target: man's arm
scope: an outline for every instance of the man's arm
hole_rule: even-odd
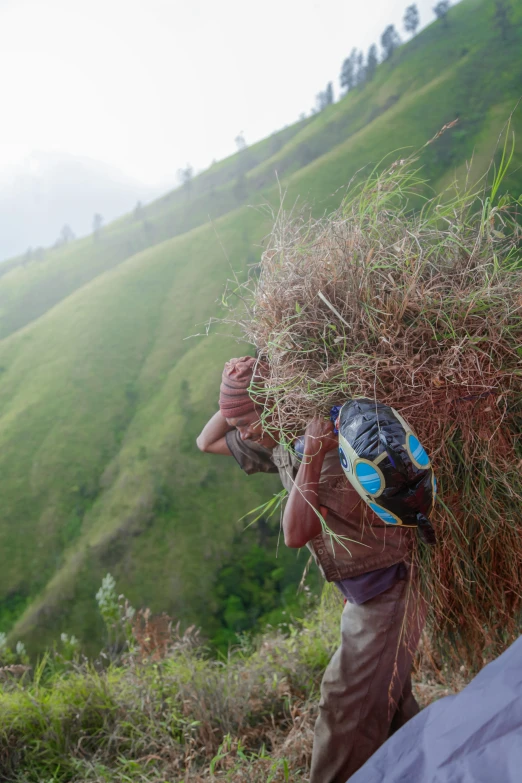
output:
[[[318,488],[325,456],[328,451],[338,447],[338,443],[333,433],[332,424],[316,416],[308,425],[305,434],[304,451],[305,455],[299,469],[286,506],[283,518],[283,528],[285,543],[288,547],[299,548],[305,545],[322,531],[321,521],[318,515],[320,511],[318,499]]]
[[[196,442],[198,447],[202,452],[232,456],[231,452],[226,443],[226,433],[235,428],[227,424],[226,420],[218,410],[207,423],[198,437]]]

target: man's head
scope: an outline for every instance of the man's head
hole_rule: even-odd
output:
[[[232,359],[225,364],[220,389],[219,405],[221,413],[229,425],[237,428],[243,440],[251,440],[267,448],[273,448],[277,442],[267,433],[263,431],[260,415],[263,409],[256,405],[248,393],[253,380],[258,384],[261,382],[260,365],[254,357],[242,357]]]

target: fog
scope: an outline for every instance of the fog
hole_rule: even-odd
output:
[[[107,221],[176,184],[176,172],[188,162],[198,171],[235,151],[234,139],[242,132],[248,145],[310,113],[317,93],[331,80],[339,97],[339,74],[343,60],[354,46],[366,52],[388,24],[394,23],[405,41],[402,19],[408,0],[368,0],[364,4],[348,0],[287,0],[283,3],[269,0],[262,6],[248,6],[238,0],[214,3],[209,0],[102,0],[47,0],[1,0],[0,5],[0,66],[4,79],[2,101],[4,121],[0,133],[0,259],[25,251],[27,247],[52,244],[66,223],[77,236],[89,231],[95,211]],[[422,27],[433,19],[432,0],[418,1]]]
[[[0,259],[5,259],[40,247],[54,244],[64,226],[68,226],[75,236],[81,236],[92,232],[94,215],[99,214],[107,222],[132,209],[138,201],[147,201],[160,194],[162,189],[144,185],[126,176],[114,168],[87,158],[60,153],[39,152],[35,151],[20,163],[4,167],[0,172],[0,211],[2,226],[0,237]]]

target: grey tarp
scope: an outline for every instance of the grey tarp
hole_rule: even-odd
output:
[[[522,636],[509,649],[482,670],[460,694],[443,698],[426,708],[389,739],[349,781],[353,783],[522,783]]]

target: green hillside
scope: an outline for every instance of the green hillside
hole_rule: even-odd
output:
[[[185,187],[106,227],[97,242],[90,236],[32,259],[15,259],[0,266],[0,469],[3,480],[0,514],[0,629],[40,647],[67,629],[95,645],[101,630],[92,597],[103,573],[111,571],[131,601],[203,626],[205,633],[226,639],[250,625],[252,604],[259,604],[267,617],[284,598],[291,600],[307,557],[283,550],[275,560],[276,531],[262,526],[239,536],[239,518],[279,488],[274,478],[256,477],[246,480],[230,460],[198,454],[194,439],[215,406],[223,360],[246,349],[221,336],[187,339],[215,312],[227,276],[255,261],[270,224],[268,212],[245,205],[279,204],[278,174],[289,205],[297,199],[312,201],[318,214],[338,204],[345,186],[358,170],[405,146],[418,148],[456,117],[460,123],[423,151],[422,165],[433,186],[439,188],[466,172],[466,162],[474,155],[472,176],[479,177],[491,159],[501,130],[522,93],[522,7],[514,9],[515,28],[504,43],[492,22],[493,0],[464,0],[448,14],[448,27],[437,21],[379,66],[374,80],[312,118],[292,126],[214,166]],[[519,194],[522,189],[522,108],[513,117],[517,148],[508,187]],[[240,580],[239,562],[251,564]]]

